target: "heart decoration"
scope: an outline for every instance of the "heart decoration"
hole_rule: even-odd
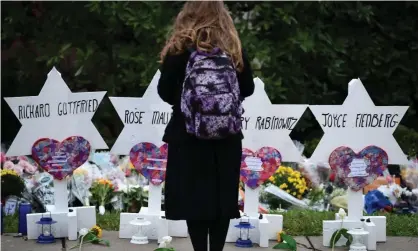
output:
[[[339,178],[343,180],[348,187],[355,191],[358,191],[362,189],[366,186],[374,182],[377,177],[381,176],[386,169],[388,164],[388,155],[384,150],[376,146],[369,146],[365,148],[358,153],[356,153],[349,147],[342,146],[335,149],[331,154],[329,158],[329,163],[332,170],[336,173]]]
[[[165,144],[158,148],[157,146],[151,143],[147,142],[142,142],[133,146],[130,151],[130,160],[135,169],[139,172],[153,184],[155,185],[159,185],[165,181],[167,158],[168,146],[169,145]]]
[[[78,136],[71,136],[60,142],[54,139],[46,138],[41,138],[34,143],[32,147],[32,157],[44,170],[52,175],[56,180],[63,180],[67,176],[72,174],[74,170],[83,164],[88,160],[91,148],[90,143],[85,138]]]
[[[248,149],[243,148],[241,162],[241,168],[240,172],[241,176],[241,180],[249,187],[253,189],[258,187],[263,184],[266,180],[272,176],[279,167],[281,163],[281,156],[280,152],[276,149],[271,147],[262,147],[255,153]]]

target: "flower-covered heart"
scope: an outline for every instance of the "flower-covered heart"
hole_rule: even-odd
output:
[[[343,180],[348,187],[357,192],[373,182],[377,177],[381,176],[386,169],[388,164],[388,155],[384,150],[376,146],[369,146],[365,148],[358,153],[356,153],[349,147],[342,146],[334,150],[329,157],[329,163],[332,170],[336,173],[339,178]]]
[[[89,142],[85,138],[78,136],[71,136],[61,142],[54,139],[46,138],[41,138],[34,143],[32,147],[32,157],[43,169],[52,175],[55,179],[60,180],[64,179],[67,176],[72,174],[75,169],[79,167],[87,161],[89,157],[91,147]]]
[[[274,148],[270,147],[263,147],[255,153],[248,149],[243,148],[241,163],[241,168],[240,172],[241,176],[241,180],[249,187],[253,189],[258,187],[263,184],[266,180],[272,176],[281,164],[281,155],[279,151]]]
[[[151,143],[147,142],[143,142],[133,146],[130,152],[130,160],[134,167],[139,172],[153,184],[155,185],[159,185],[165,181],[167,158],[168,145],[165,144],[158,148],[157,146]]]

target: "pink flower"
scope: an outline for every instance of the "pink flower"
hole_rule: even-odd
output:
[[[9,161],[5,161],[4,165],[3,166],[4,169],[14,170],[14,166],[16,166],[12,163],[14,162]]]
[[[37,168],[38,167],[34,166],[27,161],[25,160],[20,160],[17,165],[21,166],[25,171],[26,172],[32,174],[34,174],[36,172]]]
[[[119,160],[117,155],[111,154],[110,157],[110,162],[114,164],[115,165],[117,165]]]
[[[0,155],[0,159],[1,163],[4,163],[6,161],[6,157],[4,152],[1,152]]]
[[[23,173],[23,168],[21,166],[13,164],[14,163],[10,161],[6,161],[3,166],[4,169],[14,170],[20,177]]]

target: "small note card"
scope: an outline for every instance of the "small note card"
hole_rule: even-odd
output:
[[[351,163],[349,167],[350,168],[350,172],[347,177],[364,177],[369,175],[366,171],[368,165],[367,164],[363,158],[354,158]]]
[[[263,171],[262,164],[262,162],[260,158],[256,157],[247,157],[245,158],[245,162],[246,164],[248,169],[254,171]]]

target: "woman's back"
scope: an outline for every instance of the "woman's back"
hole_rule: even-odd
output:
[[[191,133],[190,126],[186,127],[186,121],[190,122],[190,113],[185,112],[185,98],[183,94],[185,84],[190,84],[185,72],[191,56],[190,50],[197,50],[203,52],[210,52],[215,48],[219,48],[228,55],[235,76],[238,83],[240,96],[234,95],[230,102],[241,102],[243,98],[251,95],[255,89],[250,64],[246,54],[241,50],[241,44],[231,18],[222,2],[216,1],[208,2],[195,1],[186,3],[176,20],[173,33],[161,53],[162,66],[160,79],[158,85],[158,92],[161,98],[173,107],[173,114],[166,128],[163,140],[168,143],[168,153],[165,189],[165,204],[166,218],[170,220],[186,220],[193,246],[195,251],[207,250],[207,236],[210,235],[210,251],[222,251],[231,218],[239,218],[238,195],[243,136],[241,131],[216,140],[201,139],[198,135]],[[228,79],[224,84],[221,79],[225,79],[216,74],[211,76],[203,67],[198,73],[218,79],[221,84],[229,85]],[[203,81],[194,85],[205,84],[208,89],[213,83],[205,83],[205,79],[199,78]],[[202,112],[200,107],[197,112]],[[218,109],[223,108],[217,105]]]

